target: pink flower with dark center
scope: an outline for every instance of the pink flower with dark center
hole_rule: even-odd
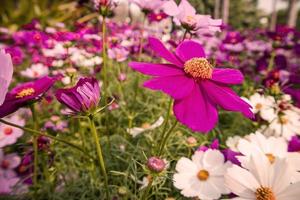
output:
[[[253,118],[254,116],[251,110],[251,106],[239,97],[229,86],[242,83],[244,78],[240,71],[235,69],[213,68],[206,58],[203,48],[199,43],[192,41],[185,41],[180,44],[174,53],[170,52],[157,38],[149,38],[149,47],[168,62],[168,64],[161,64],[134,62],[129,63],[130,67],[144,74],[153,76],[155,77],[143,83],[145,87],[155,90],[160,90],[168,94],[175,100],[173,108],[176,119],[194,131],[207,132],[214,128],[218,120],[218,115],[217,108],[218,106],[226,110],[238,112],[249,118]]]
[[[4,124],[0,123],[0,148],[4,147],[8,145],[11,145],[17,142],[17,139],[23,135],[23,130]],[[24,126],[26,122],[17,115],[13,115],[13,116],[5,118],[3,119],[5,120],[12,123],[16,124],[20,126]]]

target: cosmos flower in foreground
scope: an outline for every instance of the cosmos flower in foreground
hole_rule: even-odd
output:
[[[293,176],[294,172],[285,159],[277,159],[274,164],[271,164],[267,158],[258,154],[251,157],[247,165],[248,167],[247,169],[234,165],[228,169],[225,175],[225,184],[237,197],[232,199],[241,200],[298,200],[300,195],[300,182],[295,183],[291,185],[291,180]]]
[[[202,151],[196,151],[191,160],[184,157],[180,159],[176,165],[176,169],[177,173],[173,177],[175,187],[181,190],[181,194],[186,197],[197,197],[200,199],[211,200],[220,198],[222,194],[228,194],[229,192],[224,184],[224,175],[227,169],[231,164],[230,162],[225,162],[224,155],[218,150],[214,150],[210,149],[204,152]]]
[[[28,105],[28,104],[38,100],[42,97],[44,93],[48,91],[58,79],[58,77],[53,77],[45,76],[35,81],[29,82],[24,83],[20,84],[7,93],[5,100],[2,106],[0,106],[0,118],[2,118],[16,111],[21,107]]]
[[[74,87],[66,89],[61,89],[57,90],[56,94],[55,94],[58,101],[63,104],[67,106],[73,113],[71,114],[82,113],[86,113],[93,112],[97,107],[100,100],[100,89],[98,81],[94,78],[81,78]]]
[[[143,84],[146,87],[155,90],[160,90],[166,93],[175,99],[173,108],[176,119],[194,131],[208,132],[216,125],[218,118],[217,105],[226,110],[240,112],[245,116],[252,119],[254,116],[251,110],[251,106],[239,97],[228,85],[241,84],[244,78],[240,71],[235,69],[213,68],[211,64],[206,60],[203,48],[200,44],[193,41],[183,41],[177,48],[175,54],[168,51],[164,45],[156,38],[149,38],[149,44],[152,50],[171,64],[160,64],[136,62],[128,63],[131,68],[147,75],[156,76]]]
[[[0,107],[3,103],[7,92],[8,92],[8,88],[10,84],[12,78],[13,72],[13,66],[12,61],[10,55],[1,50],[0,53],[0,64],[1,68],[0,73]]]

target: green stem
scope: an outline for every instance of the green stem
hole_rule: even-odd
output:
[[[33,142],[34,160],[33,178],[34,196],[35,200],[36,199],[37,189],[37,185],[38,179],[37,181],[38,171],[38,137],[37,135],[33,135]],[[31,108],[32,116],[34,127],[34,129],[38,129],[38,121],[35,110],[34,104],[32,104],[30,108]]]
[[[106,19],[107,18],[103,17],[102,26],[102,50],[103,66],[103,84],[104,96],[105,106],[107,103],[108,90],[107,73],[107,63],[106,46]]]
[[[274,63],[275,58],[276,54],[277,53],[273,52],[272,51],[271,56],[269,60],[269,64],[267,69],[269,72],[273,69]]]
[[[173,102],[172,98],[170,98],[168,104],[168,110],[165,117],[164,125],[162,133],[163,138],[167,130],[168,123],[170,116],[172,106],[172,102]],[[157,151],[155,152],[159,153],[160,149],[162,144],[161,143],[158,147]]]
[[[104,176],[104,181],[106,192],[106,194],[107,200],[110,200],[109,192],[108,187],[108,181],[106,169],[105,164],[103,157],[101,145],[99,141],[98,135],[96,129],[94,121],[94,117],[92,115],[89,117],[89,121],[90,127],[93,137],[95,143],[98,156],[99,162],[103,176]]]
[[[153,180],[150,180],[146,188],[145,189],[145,190],[141,198],[141,200],[146,200],[151,189]]]
[[[64,140],[50,135],[44,134],[39,131],[35,130],[25,127],[20,126],[10,122],[6,121],[2,119],[0,119],[0,122],[6,124],[20,129],[26,132],[32,133],[35,137],[42,136],[47,137],[59,142],[63,143],[69,146],[74,148],[83,153],[83,155],[88,156],[90,158],[95,159],[89,155],[89,154],[79,147],[69,142]]]
[[[177,119],[173,125],[165,135],[163,135],[163,139],[160,145],[160,150],[158,156],[161,156],[163,152],[165,146],[167,142],[167,141],[175,127],[176,127],[177,123]]]

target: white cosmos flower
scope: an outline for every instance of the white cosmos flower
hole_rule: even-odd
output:
[[[22,71],[21,70],[21,75],[25,77],[34,79],[39,78],[41,77],[49,74],[49,70],[48,67],[41,63],[39,63],[31,65],[31,67],[26,69]]]
[[[275,110],[276,105],[274,97],[261,95],[258,93],[256,93],[250,97],[248,101],[252,107],[255,114],[258,112],[262,119],[263,119],[269,122],[271,122],[277,116]]]
[[[210,149],[204,152],[202,151],[196,151],[191,160],[184,157],[180,159],[176,165],[176,169],[177,173],[173,176],[174,186],[181,190],[181,194],[186,197],[197,197],[202,200],[210,200],[219,199],[222,194],[228,194],[230,191],[225,187],[224,182],[224,175],[227,169],[231,165],[230,161],[225,163],[224,155],[218,150],[214,150]]]
[[[128,129],[127,128],[127,132],[131,135],[133,136],[131,137],[135,137],[144,132],[150,130],[152,130],[162,125],[164,121],[164,118],[163,117],[159,117],[159,119],[151,125],[146,123],[141,127],[135,127]]]
[[[238,156],[238,160],[241,162],[242,166],[247,168],[247,164],[249,161],[250,157],[257,154],[268,159],[272,165],[277,159],[286,159],[289,164],[294,169],[295,173],[293,176],[295,179],[293,180],[300,180],[300,173],[296,172],[300,170],[300,154],[296,152],[288,152],[288,148],[287,141],[282,137],[267,137],[263,135],[259,132],[254,133],[250,134],[246,139],[240,139],[237,147],[238,151],[244,156]]]
[[[241,138],[240,136],[236,135],[232,137],[228,137],[226,141],[226,143],[227,147],[231,149],[233,151],[238,152],[237,146],[238,146],[239,141]]]
[[[299,200],[300,192],[299,188],[300,186],[300,182],[295,183],[291,185],[291,179],[294,173],[293,169],[290,167],[288,162],[284,159],[277,159],[272,165],[266,157],[257,154],[250,157],[248,164],[248,169],[242,168],[236,165],[234,165],[228,169],[225,175],[225,184],[237,197],[233,199],[238,200]]]
[[[296,134],[300,135],[300,115],[298,111],[294,109],[289,109],[281,112],[281,114],[270,123],[268,129],[268,133],[277,136],[282,136],[288,140],[290,140],[292,136],[293,136]]]

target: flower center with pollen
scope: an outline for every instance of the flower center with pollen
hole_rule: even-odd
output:
[[[191,76],[196,79],[210,79],[212,76],[213,68],[211,64],[204,58],[193,58],[185,62],[184,67],[184,69],[185,73]]]
[[[268,154],[265,154],[271,164],[273,164],[274,163],[276,158],[275,157],[273,154],[266,153]]]
[[[261,187],[257,189],[255,193],[256,197],[256,200],[276,200],[275,196],[273,192],[270,188],[266,187]]]
[[[16,98],[23,98],[31,95],[34,94],[35,90],[32,88],[26,88],[24,89],[23,89],[19,92],[17,93]]]
[[[206,181],[209,177],[209,172],[206,170],[200,170],[197,175],[198,179],[201,181]]]
[[[13,129],[10,127],[5,127],[3,131],[5,135],[11,135],[13,133]]]

